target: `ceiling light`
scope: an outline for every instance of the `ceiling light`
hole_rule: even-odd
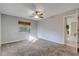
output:
[[[39,18],[39,16],[37,15],[34,16],[35,18]]]

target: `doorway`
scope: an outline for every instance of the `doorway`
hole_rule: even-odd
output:
[[[71,47],[71,49],[68,49],[71,51],[77,53],[77,46],[78,34],[77,29],[78,31],[78,20],[76,14],[71,15],[67,16],[64,18],[65,20],[64,24],[65,22],[65,36],[64,34],[65,38],[65,45],[69,47]]]

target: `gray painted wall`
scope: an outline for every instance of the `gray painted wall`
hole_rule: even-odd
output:
[[[37,37],[38,36],[40,38],[50,41],[62,44],[64,44],[64,16],[70,15],[75,13],[75,10],[71,10],[73,11],[66,12],[52,17],[46,18],[48,19],[37,21],[39,22],[34,21],[30,21],[31,23],[31,30],[30,34],[33,36]],[[25,40],[27,36],[27,40],[28,38],[29,33],[19,33],[18,30],[18,23],[17,23],[19,19],[20,19],[22,18],[14,17],[15,16],[2,15],[1,18],[2,22],[1,20],[2,32],[2,43],[15,42],[16,41]]]
[[[13,42],[27,39],[29,38],[29,33],[27,33],[19,32],[18,20],[22,20],[22,18],[19,18],[14,16],[4,15],[5,14],[1,15],[1,19],[2,33],[2,44],[5,43]],[[37,30],[36,26],[36,22],[34,21],[30,21],[29,19],[29,22],[31,22],[31,30],[30,34],[31,34],[36,37],[37,36],[36,33],[37,33],[36,30]],[[26,20],[25,18],[24,20]],[[27,19],[27,21],[28,21],[28,20]]]
[[[73,11],[69,11],[55,16],[47,18],[49,19],[40,20],[38,23],[38,37],[46,40],[58,43],[63,44],[64,44],[64,16],[70,15],[76,13],[75,11],[77,10],[71,10]]]

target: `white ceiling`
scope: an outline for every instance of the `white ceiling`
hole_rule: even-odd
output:
[[[35,19],[29,16],[31,16],[33,12],[33,11],[37,10],[36,9],[44,11],[44,16],[45,18],[59,14],[65,12],[69,10],[73,10],[74,9],[79,8],[79,3],[5,3],[7,4],[3,3],[0,3],[0,11],[1,13],[11,15],[25,18],[30,19]]]

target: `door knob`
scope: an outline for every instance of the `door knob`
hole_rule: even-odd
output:
[[[74,36],[79,35],[79,33],[74,33]]]

